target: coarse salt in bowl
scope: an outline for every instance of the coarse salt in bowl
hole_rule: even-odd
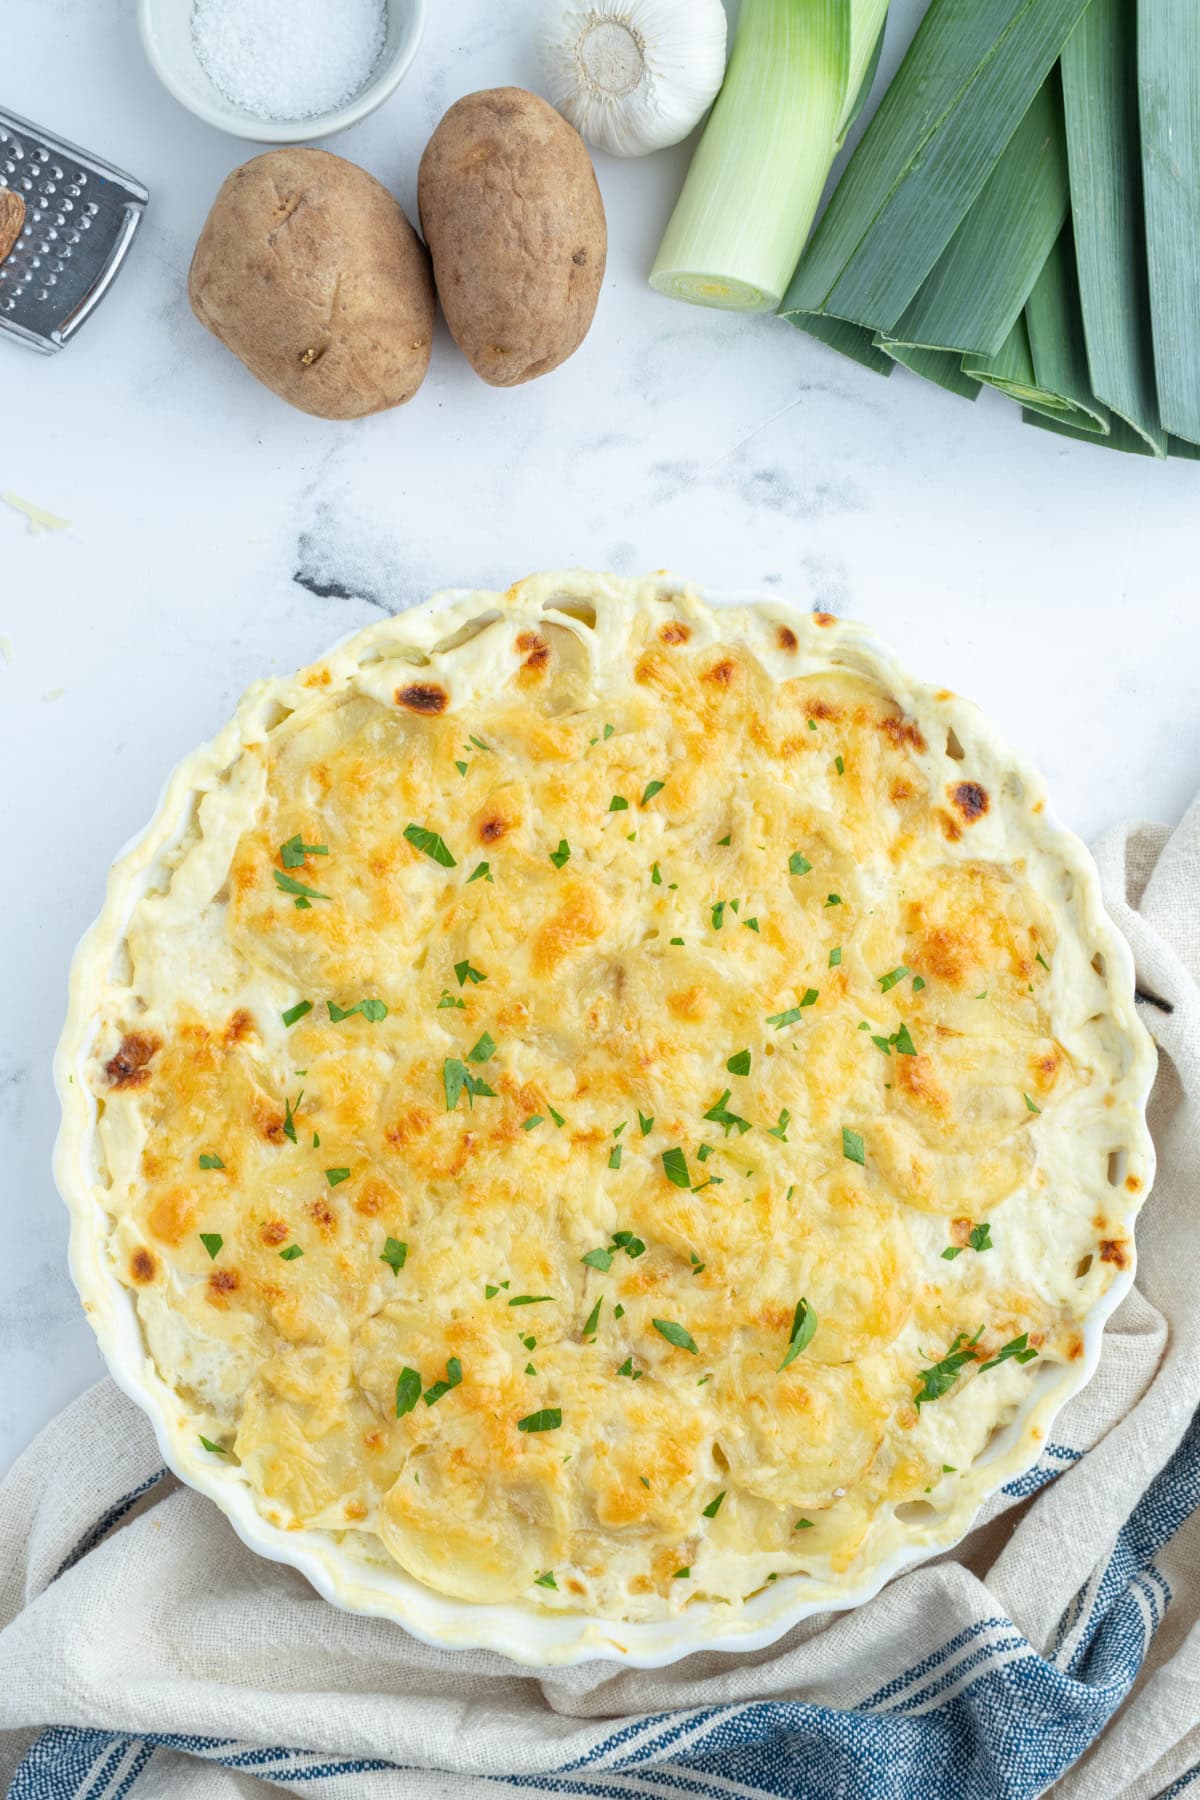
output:
[[[424,31],[426,0],[138,0],[139,29],[148,60],[165,87],[198,118],[230,134],[262,143],[299,143],[330,135],[360,121],[391,95],[411,65]]]

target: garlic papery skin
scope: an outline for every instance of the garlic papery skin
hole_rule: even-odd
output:
[[[589,143],[615,156],[636,156],[677,143],[695,127],[718,93],[725,73],[726,17],[722,0],[595,0],[589,5],[563,5],[560,0],[548,0],[542,23],[542,54],[550,100]]]

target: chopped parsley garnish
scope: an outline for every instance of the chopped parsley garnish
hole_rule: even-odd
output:
[[[414,1409],[422,1391],[422,1381],[419,1371],[407,1365],[402,1371],[397,1381],[396,1391],[395,1412],[397,1417],[403,1417]]]
[[[407,1243],[388,1237],[385,1242],[384,1249],[379,1259],[389,1265],[396,1276],[405,1265],[407,1256]]]
[[[912,985],[912,990],[914,994],[923,990],[926,985],[924,978],[918,975],[913,978]]]
[[[906,966],[900,965],[879,979],[880,988],[882,993],[886,993],[908,976],[909,971]]]
[[[557,1585],[554,1573],[551,1569],[535,1579],[535,1585],[539,1585],[551,1589],[557,1590]]]
[[[784,1028],[799,1021],[805,1008],[814,1004],[819,997],[819,991],[809,988],[796,1006],[778,1014],[770,1016],[765,1021],[777,1029]]]
[[[556,1296],[544,1295],[520,1295],[509,1298],[506,1304],[510,1307],[523,1306],[553,1301]]]
[[[955,1246],[951,1245],[944,1249],[941,1253],[942,1260],[954,1260],[963,1253],[964,1246]]]
[[[606,723],[603,728],[602,738],[607,741],[614,735],[615,727],[610,723]]]
[[[460,989],[469,981],[474,985],[478,985],[487,979],[486,975],[473,967],[468,958],[454,964],[454,970]]]
[[[560,1428],[562,1423],[562,1413],[560,1408],[544,1408],[517,1421],[517,1430],[527,1433],[539,1433]]]
[[[682,1567],[673,1572],[673,1579],[689,1579],[691,1574],[690,1567]]]
[[[308,1000],[302,1000],[292,1007],[283,1012],[281,1016],[285,1027],[289,1028],[313,1009],[313,1003]]]
[[[917,1406],[937,1400],[950,1390],[965,1365],[976,1360],[975,1346],[983,1332],[981,1327],[969,1341],[965,1332],[958,1333],[946,1355],[938,1362],[918,1372],[921,1385],[915,1397]]]
[[[639,1126],[643,1137],[648,1135],[654,1124],[654,1115],[643,1115],[639,1109],[638,1116]]]
[[[198,1159],[200,1170],[224,1169],[225,1165],[220,1156],[215,1153],[201,1153]]]
[[[528,1131],[534,1129],[539,1125],[544,1122],[544,1115],[534,1114],[523,1121],[521,1129]]]
[[[906,1023],[902,1023],[898,1031],[893,1035],[892,1042],[898,1054],[904,1055],[915,1056],[917,1052]]]
[[[842,901],[841,896],[835,893],[830,893],[827,897],[824,907],[828,908],[841,905]]]
[[[596,1301],[584,1324],[582,1331],[583,1337],[595,1336],[597,1329],[604,1296],[600,1296]]]
[[[685,1350],[692,1354],[698,1354],[698,1347],[688,1331],[681,1325],[672,1321],[654,1318],[651,1322],[654,1329],[667,1341],[674,1346]]]
[[[815,1310],[805,1298],[801,1298],[796,1305],[790,1332],[787,1352],[777,1372],[782,1372],[799,1356],[812,1340],[817,1326],[817,1317]]]
[[[768,1134],[775,1136],[782,1142],[787,1143],[786,1131],[791,1119],[791,1115],[788,1109],[784,1108],[780,1112],[777,1124],[769,1129]]]
[[[303,1097],[303,1090],[301,1090],[294,1105],[285,1095],[285,1119],[283,1129],[284,1135],[294,1143],[298,1142],[295,1124],[295,1117]]]
[[[312,1138],[312,1148],[316,1148],[320,1147],[320,1141],[319,1134],[314,1130]]]
[[[605,1273],[610,1271],[613,1258],[613,1250],[604,1248],[597,1248],[586,1253],[581,1259],[582,1263]]]
[[[722,900],[711,905],[711,920],[713,929],[718,931],[722,929],[727,902]]]
[[[570,860],[571,850],[568,842],[565,838],[561,838],[556,850],[549,853],[549,859],[557,869],[561,869]]]
[[[484,1063],[490,1060],[496,1048],[495,1042],[486,1030],[467,1054],[467,1061],[475,1063]]]
[[[734,1054],[728,1059],[725,1066],[728,1072],[738,1076],[745,1076],[750,1073],[752,1057],[749,1048]]]
[[[664,789],[665,783],[660,780],[651,780],[646,786],[643,792],[640,803],[643,807],[656,795]]]
[[[702,1516],[711,1519],[716,1517],[726,1496],[726,1491],[722,1490],[702,1511]]]
[[[1039,1114],[1041,1110],[1039,1106],[1034,1102],[1027,1092],[1023,1096],[1027,1109],[1032,1113]]]
[[[482,861],[476,867],[468,878],[465,885],[469,885],[478,879],[482,879],[490,883],[493,882],[489,861]]]
[[[427,1407],[431,1407],[462,1382],[462,1368],[460,1360],[456,1357],[450,1357],[447,1362],[447,1373],[446,1378],[433,1383],[422,1396]]]
[[[842,960],[842,950],[840,946],[836,946],[830,950],[828,962],[828,966],[831,968],[839,966]]]
[[[613,1170],[619,1170],[621,1166],[622,1154],[622,1146],[618,1144],[611,1149],[608,1161],[608,1167]]]
[[[275,868],[273,874],[276,885],[283,892],[303,899],[310,902],[314,899],[329,899],[330,897],[300,882],[296,878]]]
[[[718,847],[728,847],[731,843],[731,833],[727,833],[722,839],[718,840]]]
[[[382,1000],[373,998],[361,1000],[350,1008],[343,1008],[331,1001],[326,1003],[331,1022],[338,1023],[357,1014],[372,1023],[380,1022],[388,1016],[388,1008]]]
[[[443,1068],[443,1079],[447,1111],[454,1111],[462,1094],[466,1090],[469,1106],[473,1106],[473,1100],[475,1096],[496,1097],[495,1092],[481,1077],[474,1077],[459,1058],[445,1058]]]
[[[556,1127],[562,1127],[565,1122],[564,1117],[551,1106],[547,1108],[551,1118]]]
[[[1050,966],[1046,961],[1040,951],[1036,955],[1035,959],[1045,970],[1049,971]]]
[[[800,1518],[792,1529],[797,1530],[814,1528],[814,1522],[806,1518]]]
[[[474,734],[469,734],[469,743],[482,752],[491,753],[492,747],[488,745],[480,738]]]
[[[683,946],[685,941],[682,936],[678,936],[670,938],[670,944],[674,946]]]
[[[986,1221],[971,1228],[969,1236],[970,1247],[976,1251],[981,1253],[994,1247],[990,1234],[991,1229],[990,1223]]]
[[[223,1244],[223,1237],[216,1233],[199,1233],[200,1240],[212,1261],[215,1259]]]
[[[614,1316],[618,1321],[624,1316],[625,1310],[623,1306],[618,1302],[614,1307]]]
[[[662,885],[662,875],[659,865],[656,861],[652,866],[651,875],[651,881],[653,885]]]
[[[328,1184],[332,1188],[349,1179],[351,1172],[348,1167],[338,1167],[334,1168],[326,1168],[325,1172]]]
[[[629,801],[624,796],[615,794],[610,799],[608,811],[612,813],[628,810]]]
[[[295,1260],[301,1257],[304,1253],[302,1248],[298,1245],[293,1243],[278,1253],[282,1260],[289,1261]]]
[[[664,1172],[669,1180],[677,1187],[690,1190],[692,1184],[683,1148],[675,1147],[662,1153],[662,1163]]]
[[[865,1168],[865,1153],[863,1136],[848,1128],[842,1127],[842,1152],[844,1158]]]
[[[759,932],[759,922],[757,917],[751,917],[742,921],[743,927],[751,930],[757,933]]]
[[[707,1144],[702,1144],[697,1151],[697,1157],[700,1162],[706,1162],[713,1153],[713,1149],[711,1145]]]
[[[292,869],[303,866],[306,857],[310,855],[329,856],[328,845],[308,845],[301,842],[301,834],[297,833],[280,846],[279,853],[284,869]]]
[[[801,851],[797,850],[790,854],[788,866],[790,874],[797,876],[801,876],[810,872],[813,866],[806,858]]]
[[[690,1258],[693,1274],[698,1275],[703,1272],[707,1264],[700,1260],[693,1250],[690,1254]]]
[[[456,860],[439,834],[415,823],[410,823],[405,829],[403,836],[416,850],[424,854],[443,867],[452,868],[456,866]]]
[[[629,1230],[622,1230],[614,1233],[612,1239],[613,1246],[624,1250],[631,1259],[635,1259],[644,1254],[646,1246],[642,1240]]]
[[[461,998],[453,996],[448,990],[443,989],[442,996],[438,1003],[438,1009],[456,1008],[465,1010],[465,1001]]]
[[[528,1376],[536,1377],[537,1372],[535,1367],[531,1361],[526,1364],[523,1372]]]
[[[199,1434],[199,1440],[206,1451],[220,1455],[228,1454],[225,1448],[213,1442],[202,1434]]]
[[[835,759],[835,767],[839,776],[844,775],[845,769],[844,758],[839,754]]]
[[[995,1357],[981,1365],[980,1373],[995,1367],[1004,1361],[1011,1359],[1023,1364],[1037,1357],[1038,1350],[1028,1344],[1028,1333],[1024,1332],[1001,1348]]]
[[[618,1376],[625,1377],[635,1380],[641,1377],[641,1371],[634,1368],[632,1358],[628,1356],[626,1360],[617,1371]]]
[[[737,1128],[739,1136],[743,1135],[752,1128],[750,1122],[729,1110],[726,1104],[731,1096],[731,1090],[727,1088],[716,1102],[702,1115],[705,1119],[722,1125],[727,1138],[731,1129]]]

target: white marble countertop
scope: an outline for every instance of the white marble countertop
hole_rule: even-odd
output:
[[[69,519],[69,530],[33,536],[18,512],[0,512],[0,737],[5,855],[4,1002],[0,1018],[0,1144],[4,1224],[0,1279],[0,1469],[55,1410],[103,1372],[66,1270],[66,1218],[50,1177],[56,1106],[49,1072],[73,945],[98,909],[111,856],[149,817],[167,769],[221,725],[249,680],[303,663],[350,629],[447,585],[502,585],[537,568],[577,564],[630,572],[662,565],[715,586],[771,589],[869,619],[917,671],[973,696],[1045,771],[1062,817],[1090,837],[1126,814],[1175,821],[1200,783],[1200,468],[1105,454],[1028,429],[993,395],[972,406],[900,373],[885,383],[771,318],[742,319],[680,306],[651,294],[644,278],[681,177],[683,151],[627,164],[597,159],[609,220],[609,268],[593,331],[576,357],[549,378],[506,392],[480,384],[440,326],[430,377],[409,407],[358,423],[306,419],[263,390],[192,319],[184,292],[190,249],[221,179],[253,149],[199,125],[160,88],[140,55],[131,0],[6,0],[0,102],[138,174],[153,196],[141,236],[116,288],[70,349],[49,360],[0,341],[0,485]],[[538,85],[530,28],[540,0],[434,0],[426,42],[411,75],[384,110],[331,145],[391,186],[413,213],[418,155],[444,109],[464,91],[505,83]],[[893,68],[921,10],[919,0],[895,0],[886,68]]]

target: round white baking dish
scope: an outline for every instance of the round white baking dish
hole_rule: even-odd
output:
[[[551,1667],[600,1660],[656,1668],[700,1651],[744,1652],[761,1649],[816,1612],[858,1607],[901,1571],[953,1547],[970,1528],[983,1501],[1036,1464],[1058,1410],[1091,1379],[1099,1361],[1105,1322],[1133,1285],[1133,1265],[1119,1271],[1083,1323],[1083,1356],[1068,1366],[1047,1363],[1037,1369],[1020,1412],[986,1449],[951,1509],[914,1525],[908,1538],[856,1581],[788,1575],[762,1589],[737,1610],[698,1601],[670,1618],[632,1623],[516,1603],[482,1604],[446,1598],[406,1575],[362,1533],[283,1530],[265,1520],[237,1467],[218,1467],[199,1450],[195,1421],[178,1395],[164,1382],[146,1352],[133,1294],[119,1279],[109,1254],[103,1173],[95,1161],[95,1105],[85,1074],[96,993],[105,976],[113,927],[123,925],[189,815],[197,758],[187,758],[169,779],[151,824],[121,853],[112,870],[104,913],[82,941],[73,962],[69,1012],[54,1067],[64,1117],[55,1152],[55,1178],[71,1213],[70,1268],[112,1376],[149,1418],[167,1466],[220,1507],[246,1546],[303,1574],[326,1599],[347,1610],[392,1619],[421,1640],[443,1648],[485,1648],[528,1666]],[[1041,804],[1038,833],[1075,880],[1086,939],[1105,960],[1112,1011],[1129,1050],[1128,1088],[1138,1099],[1138,1118],[1124,1130],[1123,1154],[1137,1170],[1143,1199],[1152,1181],[1154,1155],[1143,1115],[1157,1065],[1152,1042],[1135,1014],[1133,956],[1103,908],[1098,873],[1087,849]],[[345,638],[321,660],[336,671],[409,644],[423,645],[472,620],[493,597],[452,590],[415,609]],[[207,768],[236,755],[247,710],[261,721],[288,683],[270,682],[250,690],[234,720],[202,756]],[[846,627],[848,661],[859,653],[901,693],[932,698],[869,633]],[[964,744],[998,743],[981,714],[969,703],[937,691],[938,706]],[[1004,747],[1004,766],[1032,802],[1045,798],[1038,774]],[[775,596],[701,594],[709,604],[761,604],[782,621],[790,612]],[[1113,1215],[1119,1214],[1124,1187],[1113,1186]]]

